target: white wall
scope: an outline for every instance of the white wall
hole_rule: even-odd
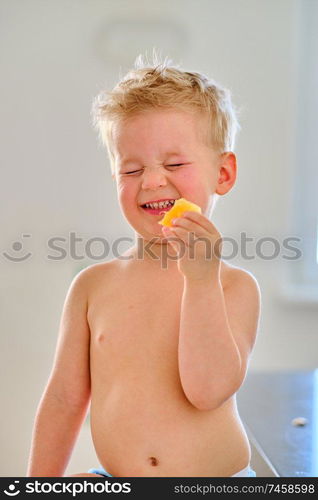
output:
[[[51,369],[61,309],[70,281],[80,268],[94,262],[90,259],[54,261],[47,260],[47,240],[53,236],[67,237],[72,230],[85,240],[98,235],[113,240],[117,235],[134,235],[119,211],[105,153],[97,144],[96,136],[90,125],[90,108],[92,99],[104,85],[111,86],[132,64],[137,54],[155,46],[188,69],[203,71],[232,89],[235,103],[241,108],[242,130],[238,138],[239,175],[236,188],[218,203],[214,221],[223,235],[237,237],[242,230],[252,237],[271,236],[283,240],[290,226],[294,162],[300,0],[178,0],[172,1],[64,0],[47,1],[39,0],[2,0],[0,4],[1,96],[2,139],[1,158],[1,250],[17,257],[24,254],[12,248],[13,242],[23,242],[25,250],[32,252],[32,257],[20,263],[11,262],[1,254],[1,297],[2,409],[0,475],[25,475],[35,409]],[[281,370],[312,369],[317,367],[317,305],[289,303],[280,292],[283,278],[283,259],[246,261],[237,258],[235,262],[254,273],[262,290],[262,316],[259,335],[250,367],[255,370]],[[83,429],[68,470],[81,473],[97,463],[86,424]]]

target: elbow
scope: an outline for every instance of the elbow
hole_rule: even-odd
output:
[[[61,407],[65,411],[66,411],[78,414],[86,411],[90,401],[90,389],[88,388],[79,393],[75,391],[72,393],[51,388],[45,392],[42,398],[42,403]]]
[[[230,375],[224,376],[220,379],[216,380],[211,380],[211,377],[204,376],[203,378],[197,376],[190,379],[181,378],[181,383],[185,396],[192,406],[201,411],[208,411],[215,410],[221,406],[233,396],[238,390],[242,384],[244,377],[244,369],[239,374],[232,372]]]
[[[224,398],[220,399],[211,394],[213,393],[206,394],[202,394],[185,392],[185,395],[190,404],[196,409],[202,411],[209,411],[217,409],[224,402]]]
[[[222,406],[231,396],[227,397],[229,398],[223,398],[212,400],[200,400],[192,401],[191,403],[197,410],[204,411],[209,411],[216,410]]]
[[[235,394],[237,390],[235,385],[235,388],[231,388],[229,387],[225,390],[221,391],[211,390],[204,393],[200,393],[196,392],[195,393],[185,392],[186,397],[192,406],[201,411],[210,411],[215,410],[219,408]]]
[[[213,405],[211,402],[199,401],[195,401],[189,400],[193,407],[198,410],[203,411],[211,411],[216,409],[220,406],[214,403]]]

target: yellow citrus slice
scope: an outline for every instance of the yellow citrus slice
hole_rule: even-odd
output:
[[[183,198],[179,198],[181,199],[176,200],[173,206],[169,211],[165,213],[164,217],[158,223],[164,226],[171,227],[172,225],[171,221],[175,218],[182,216],[182,214],[186,211],[192,211],[196,212],[201,213],[201,208],[197,205],[191,202],[190,202]]]

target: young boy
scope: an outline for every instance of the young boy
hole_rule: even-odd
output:
[[[186,72],[166,63],[144,66],[140,63],[110,92],[100,94],[94,104],[95,119],[108,150],[121,209],[136,235],[136,243],[123,255],[110,261],[91,266],[78,274],[71,285],[64,305],[54,366],[36,416],[27,476],[63,476],[78,433],[90,403],[90,416],[93,441],[102,469],[79,473],[74,476],[102,476],[133,477],[144,476],[197,477],[256,476],[250,467],[251,448],[236,407],[236,393],[244,381],[259,322],[260,294],[256,280],[250,273],[221,261],[221,237],[211,218],[216,199],[230,191],[236,180],[236,158],[233,152],[237,123],[229,92],[199,73]],[[179,197],[199,205],[202,213],[188,212],[176,219],[173,227],[167,229],[158,223]]]

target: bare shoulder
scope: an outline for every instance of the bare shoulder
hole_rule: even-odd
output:
[[[244,269],[226,264],[226,266],[223,271],[223,275],[224,277],[222,281],[224,295],[228,304],[237,314],[241,316],[243,311],[246,311],[252,319],[257,320],[260,314],[261,298],[261,291],[257,280],[251,272]]]
[[[90,288],[94,287],[105,278],[109,278],[110,274],[116,267],[116,260],[99,263],[88,266],[79,272],[74,278],[73,283],[80,287],[89,291]]]
[[[254,290],[254,293],[260,297],[260,288],[256,278],[251,272],[236,266],[230,265],[226,263],[222,262],[222,269],[221,273],[222,279],[222,283],[224,291],[229,289],[234,285],[235,287],[239,286],[241,290],[247,288],[252,294]]]
[[[244,358],[246,359],[247,352],[250,352],[255,342],[259,324],[261,304],[261,293],[259,285],[256,279],[252,273],[241,268],[227,265],[223,269],[223,274],[224,278],[222,282],[225,302],[228,315],[228,319],[234,336],[238,344],[241,348],[241,355],[244,351],[244,345],[246,350]]]

